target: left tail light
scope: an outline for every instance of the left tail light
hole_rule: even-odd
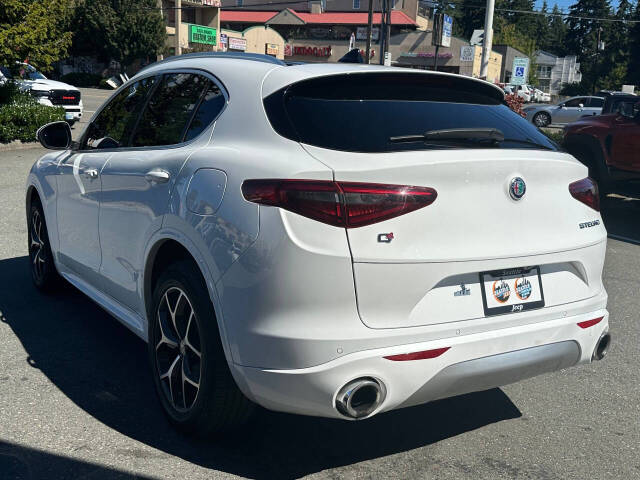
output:
[[[427,206],[435,201],[437,193],[433,188],[382,184],[305,180],[257,179],[245,181],[242,186],[243,195],[246,200],[260,204],[279,207],[326,224],[347,228],[354,228],[376,223],[408,213]]]
[[[572,196],[583,203],[595,210],[600,212],[600,205],[598,187],[596,182],[588,177],[581,180],[574,182],[569,185],[569,190]]]

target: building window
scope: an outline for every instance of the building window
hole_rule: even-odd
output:
[[[361,7],[360,0],[353,0],[353,9],[355,10],[359,10]]]
[[[243,0],[236,0],[236,6],[238,7],[242,7],[243,5]]]
[[[537,76],[540,78],[548,79],[551,77],[552,67],[547,65],[538,65],[537,72]]]

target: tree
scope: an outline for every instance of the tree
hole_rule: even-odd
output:
[[[544,49],[548,40],[550,32],[550,22],[551,18],[547,16],[548,12],[548,5],[546,0],[544,0],[543,4],[540,10],[541,14],[534,17],[535,30],[533,39],[534,38],[537,46]]]
[[[515,24],[506,24],[496,34],[495,44],[507,45],[524,53],[529,59],[529,65],[528,84],[537,85],[537,74],[536,54],[537,48],[535,40],[519,32]]]
[[[22,61],[26,59],[37,68],[48,71],[52,63],[62,58],[66,55],[72,39],[72,33],[65,30],[65,21],[72,12],[72,0],[1,0],[0,5],[0,64],[10,66],[14,65],[16,61]]]
[[[547,40],[539,46],[542,49],[559,56],[563,56],[567,53],[566,50],[565,43],[567,31],[567,27],[561,15],[561,12],[557,4],[554,4],[549,22],[549,28]]]
[[[470,39],[475,29],[484,29],[485,9],[478,6],[477,0],[462,0],[458,5],[456,2],[456,9],[454,15],[454,28],[457,34],[463,38]]]
[[[604,38],[605,44],[605,49],[601,54],[601,60],[599,64],[599,70],[602,77],[602,88],[619,90],[625,81],[627,74],[627,70],[630,58],[630,42],[631,26],[624,21],[631,19],[633,11],[633,7],[628,0],[620,0],[614,18],[620,21],[610,23],[606,26]]]
[[[602,87],[602,61],[604,53],[599,50],[597,44],[598,38],[605,42],[608,25],[598,20],[585,19],[584,17],[609,18],[611,14],[610,0],[579,0],[570,7],[570,17],[567,22],[568,28],[566,40],[567,50],[577,55],[584,82],[588,85],[592,85],[592,92]]]
[[[640,86],[640,0],[636,6],[632,19],[639,22],[634,24],[631,28],[629,34],[629,45],[630,55],[627,76],[627,81],[632,84]]]
[[[73,52],[79,55],[89,55],[96,54],[104,60],[116,60],[124,70],[138,60],[153,58],[162,51],[166,40],[166,32],[164,20],[158,8],[156,0],[84,0],[76,10],[77,33],[74,39]]]

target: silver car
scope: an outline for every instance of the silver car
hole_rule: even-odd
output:
[[[550,105],[530,106],[523,109],[527,119],[538,127],[545,127],[551,124],[564,124],[573,122],[585,116],[598,115],[601,113],[605,98],[593,96],[581,96],[571,98],[555,105]]]

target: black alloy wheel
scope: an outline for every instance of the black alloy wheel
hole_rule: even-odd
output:
[[[254,406],[241,392],[234,381],[224,353],[215,313],[205,282],[195,262],[184,260],[170,265],[160,276],[154,289],[153,300],[149,316],[149,337],[148,348],[153,377],[160,402],[167,417],[177,428],[187,433],[206,437],[214,433],[234,428],[245,423],[250,419]]]

